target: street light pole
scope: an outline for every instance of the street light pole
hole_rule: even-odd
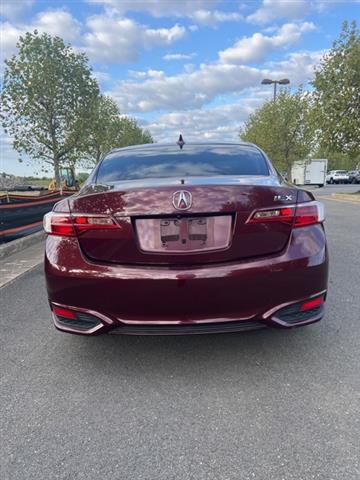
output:
[[[289,79],[285,78],[285,79],[278,80],[264,79],[262,80],[261,84],[266,85],[273,84],[274,86],[274,92],[273,99],[275,103],[277,92],[277,84],[282,85],[286,85],[290,83]]]

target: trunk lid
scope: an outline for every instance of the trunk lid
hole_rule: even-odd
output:
[[[258,178],[245,184],[238,180],[236,184],[229,179],[223,184],[214,184],[213,180],[201,180],[201,184],[187,180],[184,186],[178,181],[172,185],[155,184],[139,186],[132,182],[131,188],[125,185],[116,186],[109,190],[99,186],[91,187],[68,200],[72,214],[107,214],[112,216],[119,225],[118,229],[104,231],[100,230],[87,231],[79,235],[79,243],[85,255],[95,261],[123,264],[162,265],[190,266],[235,261],[279,253],[286,247],[291,231],[291,226],[279,222],[251,224],[245,223],[254,210],[288,205],[296,203],[298,190],[287,184],[280,184],[274,177]],[[179,199],[179,193],[184,191],[191,195],[191,207],[181,210],[175,208]]]

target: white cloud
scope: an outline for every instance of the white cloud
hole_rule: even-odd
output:
[[[50,10],[36,15],[32,22],[28,24],[13,24],[7,21],[0,24],[1,33],[0,40],[0,46],[1,56],[0,61],[11,56],[16,50],[16,44],[19,40],[19,36],[23,35],[27,32],[32,32],[36,29],[41,33],[45,32],[54,35],[58,35],[66,41],[74,41],[79,37],[80,31],[80,23],[69,13],[63,10]]]
[[[156,78],[146,78],[143,82],[127,81],[119,82],[111,93],[119,105],[122,112],[148,112],[153,110],[164,109],[171,110],[175,109],[198,108],[208,103],[218,95],[240,91],[260,82],[262,75],[261,70],[245,66],[214,63],[201,65],[199,69],[192,71],[172,76],[164,76]]]
[[[310,51],[296,52],[289,54],[285,60],[274,63],[270,63],[266,65],[271,69],[272,74],[275,78],[288,77],[291,79],[291,84],[296,87],[302,84],[304,85],[313,79],[315,66],[318,65],[321,59],[326,52],[322,50],[323,51]]]
[[[75,41],[79,36],[81,27],[80,22],[73,17],[69,12],[62,10],[50,10],[39,13],[35,18],[34,27],[40,32],[44,32],[61,37],[68,41]]]
[[[87,19],[87,26],[91,31],[85,34],[84,39],[84,48],[92,60],[110,63],[133,61],[138,57],[141,50],[155,48],[153,47],[170,45],[184,36],[186,32],[185,28],[176,24],[170,28],[160,28],[156,29],[147,27],[127,18],[120,18],[109,15],[96,15]]]
[[[173,100],[174,106],[170,112],[161,114],[143,126],[150,130],[156,141],[167,142],[177,138],[179,132],[183,133],[185,141],[239,141],[239,128],[250,114],[264,102],[272,98],[272,88],[260,85],[261,79],[266,77],[277,78],[288,77],[291,82],[291,86],[295,88],[313,79],[314,68],[325,52],[321,51],[314,52],[304,51],[289,54],[285,60],[278,62],[268,62],[263,70],[251,69],[253,76],[248,76],[247,81],[242,84],[235,85],[233,91],[229,92],[226,76],[218,75],[218,83],[215,94],[210,85],[202,85],[202,94],[209,100],[203,104],[199,104],[198,108],[191,108],[194,102],[176,88],[173,93]],[[192,75],[188,76],[163,78],[159,86],[166,96],[167,83],[179,86],[188,84],[195,80],[201,79],[201,73],[197,71]],[[205,105],[215,98],[222,98],[226,93],[232,93],[232,99],[225,105],[219,105],[214,107]],[[143,82],[142,98],[152,94],[153,84],[147,84]],[[238,66],[233,66],[232,72],[238,76],[247,75],[246,67],[241,72],[237,70]],[[154,103],[154,109],[164,107],[163,99],[158,99],[158,103]],[[202,68],[209,72],[216,65],[207,65]],[[198,92],[199,88],[194,88],[194,94]],[[121,84],[117,90],[121,92]]]
[[[146,73],[149,78],[159,79],[163,79],[165,76],[165,72],[161,70],[149,69]]]
[[[185,28],[176,24],[170,28],[148,29],[145,30],[145,43],[150,42],[151,46],[161,46],[170,44],[176,41],[184,36],[186,32]]]
[[[218,23],[223,22],[239,21],[243,19],[243,17],[240,13],[236,12],[225,12],[217,10],[209,10],[201,9],[194,12],[194,13],[189,15],[194,21],[200,24],[209,25],[214,25]]]
[[[261,33],[256,33],[249,37],[245,37],[236,42],[234,46],[219,52],[220,60],[225,63],[247,63],[258,62],[264,59],[268,53],[275,49],[289,46],[299,41],[303,33],[316,29],[313,23],[306,22],[301,24],[297,24],[293,23],[285,24],[279,29],[275,35],[271,36],[267,36]]]
[[[127,12],[135,12],[139,11],[148,13],[155,17],[164,17],[168,16],[177,17],[189,17],[199,24],[210,25],[214,25],[220,22],[238,21],[244,18],[239,12],[227,12],[214,9],[215,5],[222,2],[215,0],[135,0],[88,0],[89,3],[101,4],[111,10],[123,15]]]
[[[35,0],[1,0],[0,7],[0,15],[6,18],[11,20],[15,20],[21,17],[25,14],[27,10],[31,8]]]
[[[171,54],[167,54],[163,56],[163,59],[167,61],[180,60],[189,60],[195,57],[197,54],[193,52],[193,53],[188,54],[176,53]]]
[[[8,22],[4,22],[0,24],[0,28],[2,33],[0,36],[0,50],[1,54],[0,58],[1,64],[4,59],[8,58],[14,53],[16,48],[16,44],[20,35],[25,32],[17,28]]]
[[[139,71],[129,70],[127,75],[131,78],[139,79],[150,78],[161,79],[165,77],[165,72],[161,70],[149,69],[146,71]]]
[[[194,11],[204,9],[211,8],[219,2],[216,0],[134,0],[88,0],[88,3],[101,4],[111,8],[123,14],[130,11],[134,12],[137,11],[144,11],[156,17],[173,16],[183,17],[186,16],[190,16]]]
[[[263,92],[251,91],[248,99],[229,104],[214,107],[197,109],[176,111],[163,114],[144,125],[150,130],[156,141],[161,142],[175,141],[181,131],[186,142],[213,140],[212,141],[239,141],[239,127],[263,100]]]
[[[307,15],[311,8],[311,2],[308,0],[263,0],[262,6],[253,13],[247,17],[247,20],[254,23],[264,24],[280,18],[296,19],[300,19]]]
[[[100,71],[93,71],[92,74],[95,79],[99,82],[102,83],[111,82],[112,80],[112,78],[110,74],[106,72]]]
[[[147,72],[146,71],[142,71],[128,70],[128,76],[131,78],[137,78],[135,79],[145,78],[147,76]]]
[[[264,86],[260,86],[261,80],[266,77],[275,78],[286,77],[290,79],[291,86],[296,88],[301,84],[305,84],[313,78],[314,68],[321,58],[324,52],[320,51],[316,52],[303,51],[289,54],[286,59],[279,62],[267,62],[263,68],[255,68],[248,66],[216,62],[208,64],[203,64],[198,68],[188,68],[183,73],[167,77],[162,71],[151,75],[151,71],[143,72],[131,72],[130,77],[137,79],[118,82],[110,93],[118,103],[122,113],[132,113],[159,111],[181,111],[205,108],[215,100],[219,101],[223,98],[243,96],[248,102],[249,89],[256,89],[256,95],[251,97],[269,98],[272,91]],[[196,122],[192,128],[197,129]]]
[[[186,34],[186,28],[177,24],[169,28],[150,28],[127,18],[120,18],[111,14],[97,15],[89,17],[86,22],[89,31],[81,38],[80,36],[82,25],[67,11],[61,9],[44,11],[36,15],[32,22],[27,24],[19,23],[14,24],[7,21],[1,24],[1,59],[11,56],[16,50],[16,44],[20,35],[37,30],[41,33],[45,32],[62,37],[66,41],[73,42],[80,49],[85,50],[92,60],[110,64],[120,62],[132,61],[137,58],[142,50],[171,45]]]

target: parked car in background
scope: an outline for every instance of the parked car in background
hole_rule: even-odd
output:
[[[350,171],[348,172],[349,178],[349,183],[356,184],[360,184],[360,170],[353,170],[355,171]]]
[[[44,228],[47,233],[45,267],[48,296],[56,328],[69,333],[91,335],[109,332],[115,334],[187,334],[233,332],[267,327],[292,328],[319,321],[323,315],[327,290],[328,258],[324,226],[324,207],[311,193],[285,182],[262,151],[253,144],[182,144],[155,144],[116,149],[107,155],[96,167],[81,190],[67,199],[60,201],[44,219]]]
[[[332,170],[334,171],[329,171],[326,177],[326,183],[331,184],[349,183],[349,175],[347,171],[345,170]]]

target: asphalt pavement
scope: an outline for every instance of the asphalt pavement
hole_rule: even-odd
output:
[[[289,331],[265,330],[248,333],[184,337],[137,337],[105,336],[90,338],[67,335],[56,331],[51,324],[41,265],[0,289],[1,337],[1,426],[0,477],[4,480],[109,480],[292,480],[359,480],[360,473],[360,205],[325,199],[328,215],[326,223],[331,257],[330,281],[326,317],[319,324]]]

